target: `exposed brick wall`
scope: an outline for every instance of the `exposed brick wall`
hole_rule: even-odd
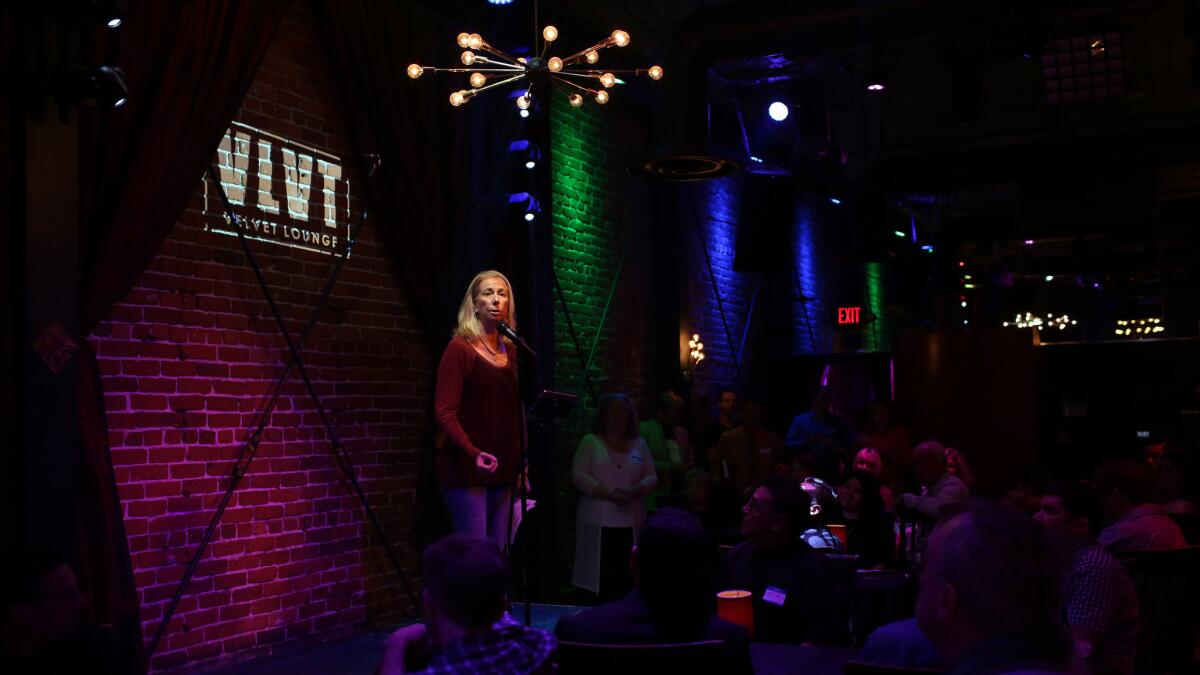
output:
[[[693,379],[693,395],[715,400],[718,389],[735,383],[735,364],[746,323],[757,274],[734,270],[739,215],[741,204],[741,175],[735,175],[721,179],[683,188],[680,197],[693,203],[679,206],[686,214],[693,207],[703,234],[698,234],[694,225],[688,227],[687,323],[691,333],[699,333],[705,346],[705,359],[695,371]],[[708,265],[710,260],[721,302],[717,302]],[[724,311],[724,323],[721,316],[722,306]],[[707,243],[707,259],[704,247]]]
[[[200,190],[137,285],[91,335],[102,367],[112,451],[147,640],[152,634],[220,498],[233,463],[285,363],[287,350],[235,238],[202,231]],[[154,670],[169,671],[251,657],[297,641],[326,639],[347,633],[365,621],[392,618],[402,609],[401,587],[330,452],[323,426],[298,376],[292,375],[252,465],[234,497],[155,657]],[[424,338],[405,303],[376,231],[367,225],[304,352],[309,372],[358,471],[359,480],[406,564],[410,579],[415,577],[415,555],[406,545],[431,375]],[[343,157],[345,175],[356,187],[364,184],[353,157],[332,73],[324,61],[309,3],[297,3],[285,20],[236,120]],[[318,253],[252,243],[294,337],[298,335],[332,267],[328,257]],[[356,216],[365,205],[355,198],[351,205]]]

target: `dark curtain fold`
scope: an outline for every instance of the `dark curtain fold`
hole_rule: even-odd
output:
[[[360,153],[378,155],[382,162],[368,186],[374,211],[370,222],[381,232],[409,306],[423,328],[430,357],[435,364],[448,340],[465,282],[454,255],[471,213],[467,116],[463,110],[449,107],[448,94],[453,81],[430,72],[417,82],[407,77],[405,70],[409,62],[446,63],[457,61],[459,52],[454,43],[457,31],[419,5],[381,0],[318,0],[318,13],[323,19],[330,57],[341,84],[351,135]],[[421,547],[448,529],[448,516],[433,479],[435,428],[430,414],[427,421],[412,540]],[[432,401],[433,380],[426,387],[427,400]]]
[[[80,326],[86,336],[141,277],[194,193],[214,155],[220,139],[254,79],[291,0],[197,0],[186,2],[130,1],[122,28],[104,35],[106,42],[95,46],[96,61],[124,68],[130,101],[119,110],[97,110],[81,119]],[[87,500],[80,516],[82,577],[91,587],[99,622],[112,624],[140,669],[142,641],[127,541],[110,457],[103,394],[95,355],[86,343],[79,352],[78,420],[83,438],[81,492]]]
[[[319,13],[324,19],[330,57],[343,90],[345,110],[354,142],[361,154],[377,154],[383,162],[369,183],[374,225],[379,229],[390,252],[408,303],[429,338],[433,353],[440,354],[453,323],[462,289],[453,286],[457,281],[453,261],[454,246],[470,212],[468,140],[465,111],[448,106],[450,79],[430,73],[417,82],[407,77],[405,69],[410,62],[456,62],[460,52],[454,44],[456,32],[415,3],[400,3],[387,0],[318,0]]]

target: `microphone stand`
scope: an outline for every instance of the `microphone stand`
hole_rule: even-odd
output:
[[[527,480],[528,464],[528,434],[526,414],[522,407],[521,414],[521,427],[522,435],[521,450],[516,474],[513,479],[512,494],[510,498],[505,543],[508,550],[508,557],[511,565],[513,557],[514,515],[518,493],[520,502],[521,523],[525,523],[528,511],[527,501],[529,488]],[[526,533],[523,539],[520,564],[522,592],[524,593],[524,624],[530,627],[532,611],[528,577],[528,526],[526,523]],[[500,333],[527,352],[535,359],[539,358],[537,352],[522,338],[504,322],[500,322],[497,327]]]

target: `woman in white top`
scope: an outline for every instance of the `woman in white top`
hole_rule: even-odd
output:
[[[572,584],[598,594],[602,600],[619,598],[633,590],[633,580],[629,568],[629,556],[637,534],[646,519],[646,497],[658,486],[653,457],[639,433],[636,411],[630,398],[624,394],[611,394],[602,398],[592,432],[583,438],[574,457],[572,472],[573,483],[583,494],[578,506],[575,566]]]

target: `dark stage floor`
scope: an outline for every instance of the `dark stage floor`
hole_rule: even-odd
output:
[[[283,657],[269,657],[209,671],[218,675],[250,674],[255,675],[371,675],[378,663],[382,643],[390,631],[380,630],[351,638],[323,644]],[[751,643],[756,675],[786,675],[803,673],[807,675],[836,675],[841,673],[843,663],[854,655],[854,651],[848,648],[824,647],[806,647],[760,643]],[[532,625],[552,631],[561,616],[574,614],[584,608],[574,606],[533,604],[532,609]],[[517,607],[517,619],[521,618],[521,607]]]

